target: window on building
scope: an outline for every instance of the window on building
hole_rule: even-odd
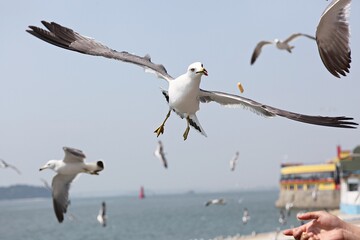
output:
[[[348,191],[358,191],[358,183],[348,183]]]

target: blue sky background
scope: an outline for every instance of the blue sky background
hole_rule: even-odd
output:
[[[170,118],[161,137],[169,163],[169,169],[165,170],[153,155],[158,140],[153,131],[165,118],[168,108],[159,87],[167,88],[166,82],[136,66],[103,58],[83,55],[52,46],[33,37],[25,31],[28,25],[41,26],[40,20],[54,21],[93,38],[119,51],[125,50],[140,55],[150,54],[154,63],[163,63],[173,77],[183,74],[191,62],[202,61],[210,75],[202,79],[201,88],[240,94],[236,86],[241,81],[246,91],[241,95],[265,104],[295,112],[313,115],[350,116],[360,123],[360,73],[359,68],[360,16],[360,3],[353,0],[350,14],[352,61],[350,74],[340,79],[333,77],[326,69],[320,59],[315,41],[300,37],[293,42],[295,48],[292,54],[267,46],[254,66],[250,66],[250,57],[257,42],[261,40],[284,39],[296,31],[314,35],[320,17],[329,2],[308,0],[275,0],[270,2],[257,0],[231,1],[129,1],[70,1],[53,2],[45,1],[14,1],[0,2],[1,33],[0,82],[0,157],[18,166],[23,173],[21,177],[11,170],[0,171],[0,187],[20,183],[41,185],[40,177],[50,181],[54,173],[37,171],[47,160],[63,158],[63,145],[82,149],[90,160],[104,159],[106,169],[98,176],[82,175],[72,187],[72,194],[114,194],[138,191],[140,184],[154,192],[179,191],[211,191],[236,190],[260,187],[277,187],[281,161],[310,163],[324,162],[336,155],[336,145],[340,144],[345,149],[352,149],[360,143],[360,130],[339,129],[309,125],[280,118],[265,119],[248,110],[225,108],[213,103],[202,105],[198,117],[209,137],[204,137],[192,128],[187,141],[183,142],[182,135],[187,123],[173,114]],[[229,161],[236,151],[240,152],[239,166],[234,173],[229,171]]]

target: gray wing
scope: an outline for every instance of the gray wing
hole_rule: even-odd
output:
[[[67,147],[63,147],[64,153],[65,151],[65,156],[63,161],[68,163],[73,162],[84,162],[84,160],[86,157],[84,153],[81,150],[73,148]]]
[[[316,33],[316,38],[320,56],[323,63],[330,73],[339,78],[340,78],[340,75],[345,76],[349,72],[351,60],[351,50],[349,44],[350,33],[348,19],[351,0],[333,0],[325,10],[320,19]]]
[[[165,168],[166,168],[168,167],[167,162],[164,151],[162,143],[160,143],[160,149],[159,151],[161,159]]]
[[[47,30],[34,26],[29,26],[30,29],[26,30],[27,32],[40,39],[44,41],[59,47],[70,50],[79,52],[85,54],[97,56],[102,56],[108,58],[119,60],[125,62],[132,63],[139,66],[143,67],[145,70],[156,74],[157,76],[169,81],[173,79],[167,72],[164,66],[159,64],[154,64],[151,60],[149,54],[144,57],[137,56],[124,51],[119,52],[110,48],[91,38],[82,35],[70,29],[53,22],[50,23],[42,20],[42,24],[49,30]]]
[[[272,44],[274,42],[268,41],[260,41],[256,46],[253,52],[251,59],[251,65],[254,64],[254,63],[260,54],[263,46],[268,44]]]
[[[355,128],[359,123],[352,122],[353,118],[341,116],[342,117],[332,117],[314,116],[306,115],[295,113],[265,105],[250,99],[235,95],[221,92],[207,91],[200,89],[199,98],[200,101],[205,103],[213,101],[225,106],[234,107],[241,106],[247,108],[260,115],[267,117],[281,116],[292,120],[310,124],[342,128]]]
[[[316,40],[316,38],[310,35],[301,33],[296,33],[294,34],[293,34],[283,41],[284,43],[288,43],[298,37],[302,36],[306,37],[310,39]]]
[[[158,143],[157,148],[155,152],[155,157],[156,155],[159,159],[160,160],[161,160],[165,168],[169,167],[167,165],[167,161],[165,157],[165,152],[164,154],[163,146],[161,141],[158,141]]]
[[[21,175],[21,174],[20,170],[16,167],[12,165],[9,165],[7,166],[14,170],[20,175]]]
[[[64,220],[64,213],[66,213],[69,202],[69,193],[70,185],[73,180],[76,176],[77,175],[66,175],[58,174],[53,178],[52,183],[52,190],[53,206],[55,214],[57,218],[60,223]]]

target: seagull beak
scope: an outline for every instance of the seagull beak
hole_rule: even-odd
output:
[[[47,169],[47,167],[45,166],[42,167],[38,170],[41,171],[45,169]]]
[[[206,69],[204,68],[202,68],[202,69],[196,72],[197,73],[201,73],[205,75],[206,76],[208,76],[208,73]]]

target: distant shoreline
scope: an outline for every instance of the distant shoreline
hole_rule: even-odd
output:
[[[51,192],[47,189],[44,187],[19,184],[20,185],[15,185],[7,187],[0,187],[0,201],[3,200],[23,199],[38,198],[50,198],[51,196]]]

